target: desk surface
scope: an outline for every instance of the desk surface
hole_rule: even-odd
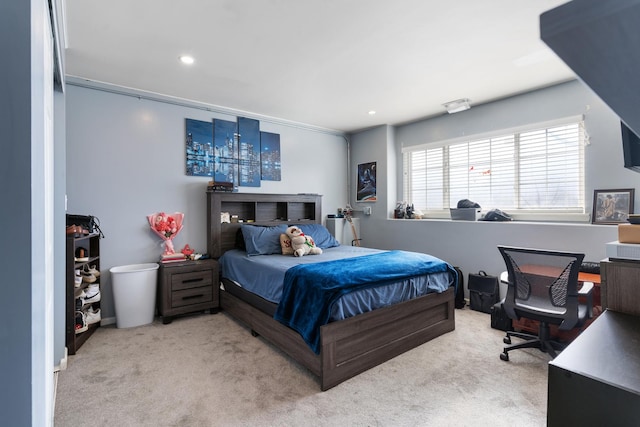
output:
[[[581,282],[591,282],[598,286],[601,282],[601,278],[599,274],[595,274],[589,273],[579,272],[578,279]],[[508,271],[503,271],[500,276],[500,280],[504,283],[508,283]]]
[[[640,317],[606,310],[596,320],[549,364],[590,378],[597,381],[612,385],[640,395]]]
[[[578,276],[578,280],[581,282],[591,282],[595,284],[593,285],[599,285],[601,282],[601,278],[600,274],[596,274],[590,273],[579,272]]]

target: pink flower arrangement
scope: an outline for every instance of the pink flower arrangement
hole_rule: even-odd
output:
[[[163,255],[168,255],[176,253],[173,246],[172,239],[181,231],[184,217],[184,214],[178,212],[169,215],[163,212],[152,214],[147,216],[150,225],[152,230],[153,231],[164,240],[165,248]]]

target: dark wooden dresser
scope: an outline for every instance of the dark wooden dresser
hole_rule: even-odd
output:
[[[634,426],[640,424],[640,317],[609,310],[605,311],[559,355],[549,363],[547,425],[551,427],[556,426]]]
[[[219,307],[219,272],[218,261],[211,259],[206,260],[188,261],[160,264],[158,279],[158,312],[163,318],[164,325],[172,322],[174,316],[198,311],[209,310],[212,314],[217,312]]]

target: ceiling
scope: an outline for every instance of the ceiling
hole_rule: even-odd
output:
[[[266,116],[344,132],[351,132],[383,124],[396,125],[446,113],[442,103],[461,98],[469,98],[473,106],[576,78],[574,74],[539,38],[539,17],[540,13],[566,2],[562,0],[396,0],[181,0],[66,0],[66,75],[70,77],[111,84],[232,109],[252,115]],[[190,66],[183,65],[177,58],[184,54],[192,55],[196,62]]]

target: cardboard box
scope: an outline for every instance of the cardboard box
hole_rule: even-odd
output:
[[[476,221],[481,218],[481,208],[450,208],[451,219],[455,220]]]
[[[618,241],[621,243],[636,244],[640,244],[640,224],[628,224],[618,224]]]

